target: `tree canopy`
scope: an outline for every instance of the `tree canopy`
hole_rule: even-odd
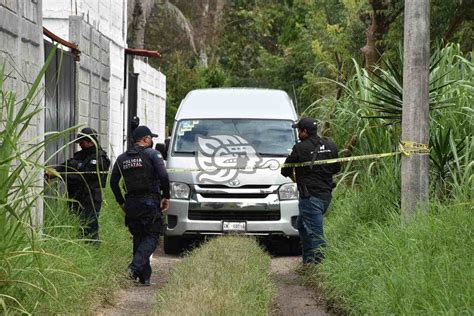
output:
[[[353,59],[368,69],[381,65],[381,56],[392,57],[399,53],[403,38],[403,0],[287,0],[283,1],[269,0],[213,0],[201,1],[156,1],[146,20],[144,48],[161,50],[164,58],[152,62],[166,73],[168,91],[168,122],[172,122],[180,101],[188,91],[195,88],[229,86],[265,87],[285,90],[292,96],[300,112],[321,98],[328,96],[340,97],[341,89],[337,82],[344,83],[353,73]],[[473,24],[474,8],[468,0],[445,1],[433,0],[431,4],[431,40],[433,49],[448,41],[460,43],[462,52],[470,52],[473,47]],[[332,85],[327,79],[333,80]]]

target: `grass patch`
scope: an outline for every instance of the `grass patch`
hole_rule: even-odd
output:
[[[173,271],[167,284],[158,296],[155,308],[155,313],[163,315],[266,315],[270,312],[273,289],[269,274],[270,257],[262,250],[253,238],[245,237],[226,236],[213,239],[194,251],[181,262]]]
[[[452,201],[448,204],[435,202],[431,203],[430,215],[419,216],[409,225],[405,226],[401,224],[400,216],[395,205],[398,198],[388,191],[384,198],[380,193],[387,189],[386,177],[381,177],[362,190],[342,188],[335,197],[333,209],[326,221],[328,246],[324,263],[315,269],[306,271],[306,276],[309,280],[322,286],[328,299],[347,312],[358,314],[373,314],[388,313],[392,314],[437,313],[457,314],[462,313],[472,313],[474,309],[474,237],[473,231],[474,221],[472,202],[464,201]]]
[[[113,298],[114,291],[126,283],[125,273],[131,252],[131,242],[127,231],[124,225],[122,212],[114,202],[111,192],[107,190],[100,216],[100,235],[102,242],[99,248],[79,239],[79,223],[77,217],[69,215],[67,207],[60,207],[61,203],[51,208],[45,208],[45,223],[44,234],[36,239],[36,250],[46,254],[41,258],[39,269],[32,268],[34,257],[28,256],[20,256],[8,262],[15,267],[14,274],[7,276],[8,279],[25,280],[39,288],[23,283],[0,284],[0,293],[13,297],[21,303],[24,311],[43,314],[91,312],[98,305]],[[4,312],[13,311],[16,305],[12,304]],[[29,244],[25,241],[24,246],[16,245],[20,248],[29,249]]]

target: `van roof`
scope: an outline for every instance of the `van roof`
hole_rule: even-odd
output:
[[[175,117],[176,120],[187,119],[237,118],[276,119],[296,120],[297,117],[291,100],[287,93],[281,90],[249,88],[215,88],[213,89],[200,89],[190,91],[182,102]]]

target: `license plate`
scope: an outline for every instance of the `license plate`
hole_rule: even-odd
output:
[[[224,221],[223,224],[223,232],[245,232],[246,230],[246,222],[228,222]]]

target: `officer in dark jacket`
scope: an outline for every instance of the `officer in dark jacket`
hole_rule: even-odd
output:
[[[305,167],[289,168],[282,168],[280,173],[284,176],[289,177],[295,172],[297,186],[299,193],[299,214],[297,224],[303,248],[303,263],[317,263],[321,262],[323,255],[320,248],[325,245],[323,230],[323,216],[328,208],[331,201],[333,187],[335,186],[332,179],[334,174],[340,171],[340,163],[332,163],[334,164],[314,165]],[[298,128],[298,136],[301,141],[293,147],[291,154],[287,158],[285,163],[291,163],[304,162],[337,158],[338,154],[337,148],[333,142],[326,138],[322,138],[317,135],[317,124],[312,118],[306,117],[299,120],[299,122],[293,125],[293,128]]]
[[[97,132],[91,128],[85,128],[80,131],[75,142],[80,145],[81,150],[75,153],[72,158],[61,165],[55,168],[59,173],[64,172],[67,187],[68,197],[76,201],[69,202],[69,206],[72,211],[79,215],[83,229],[83,237],[97,241],[99,240],[99,225],[98,220],[102,202],[102,188],[105,188],[107,176],[106,172],[110,166],[110,162],[105,151],[99,146],[98,141]]]
[[[139,285],[150,285],[151,270],[150,257],[157,247],[162,224],[162,212],[168,208],[170,195],[168,175],[160,153],[152,148],[153,144],[152,138],[158,136],[151,132],[147,126],[139,126],[132,132],[134,145],[118,157],[114,165],[111,178],[111,187],[117,202],[125,212],[125,221],[133,238],[133,258],[128,271],[129,277],[137,281]],[[125,200],[119,186],[119,181],[123,176],[124,182]]]

